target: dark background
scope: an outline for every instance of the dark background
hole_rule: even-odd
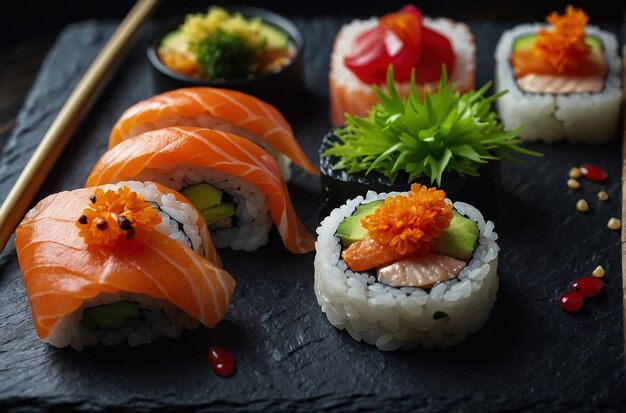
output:
[[[0,149],[2,148],[15,124],[17,114],[34,81],[43,60],[61,30],[71,22],[93,19],[122,19],[135,2],[128,0],[12,0],[4,3],[0,19],[1,34],[0,39]],[[396,10],[407,4],[410,0],[359,1],[325,0],[280,0],[276,1],[260,0],[225,0],[214,3],[206,0],[163,0],[154,18],[164,19],[196,9],[206,9],[210,4],[229,5],[245,5],[263,7],[290,16],[329,16],[333,15],[361,17],[380,15]],[[527,22],[542,20],[553,10],[563,11],[569,1],[543,0],[536,1],[478,0],[469,1],[433,0],[416,2],[425,14],[435,17],[440,16],[464,21],[481,20]],[[624,20],[624,1],[599,1],[585,0],[575,2],[591,16],[591,23],[601,25],[620,25]]]

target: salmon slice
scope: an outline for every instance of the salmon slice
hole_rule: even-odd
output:
[[[379,268],[377,272],[378,281],[385,284],[396,287],[413,287],[430,288],[434,283],[456,278],[461,270],[467,264],[463,261],[443,255],[430,253],[425,255],[411,257],[403,260],[397,261],[389,265]]]
[[[242,178],[254,185],[267,196],[272,218],[287,249],[295,253],[306,253],[314,250],[315,238],[301,222],[292,205],[287,188],[273,158],[261,148],[247,140],[231,134],[214,130],[194,127],[174,127],[152,131],[123,142],[107,151],[96,163],[87,180],[87,186],[91,186],[131,179],[139,179],[143,171],[152,170],[174,170],[179,165],[183,164],[211,169]]]
[[[319,169],[309,160],[296,140],[290,125],[275,107],[252,96],[236,91],[206,87],[193,87],[170,91],[137,103],[125,111],[112,130],[109,139],[109,149],[124,140],[133,137],[133,130],[147,131],[170,126],[177,126],[175,120],[170,124],[163,124],[164,118],[171,117],[197,118],[204,116],[216,117],[247,131],[266,141],[273,147],[311,174],[319,174]],[[161,119],[159,127],[154,126]]]
[[[607,68],[603,52],[599,50],[591,50],[585,60],[583,60],[577,68],[570,69],[566,72],[562,73],[557,72],[551,64],[542,59],[537,58],[534,53],[533,48],[516,51],[511,54],[511,64],[514,70],[515,78],[521,78],[529,74],[536,74],[575,77],[579,77],[594,76],[604,78],[606,74]]]
[[[78,229],[75,225],[76,219],[80,216],[95,188],[84,188],[52,195],[39,202],[26,216],[16,231],[15,246],[31,308],[34,323],[39,337],[45,341],[63,318],[78,310],[84,302],[103,293],[116,294],[123,292],[144,294],[154,298],[167,301],[183,310],[206,326],[213,327],[225,316],[236,283],[228,273],[168,236],[140,226],[131,240],[122,237],[113,246],[87,245],[78,235]]]

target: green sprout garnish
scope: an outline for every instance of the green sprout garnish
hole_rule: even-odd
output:
[[[197,50],[197,59],[201,69],[210,79],[235,79],[246,78],[253,70],[252,66],[256,61],[258,53],[263,45],[254,46],[249,43],[247,38],[243,34],[236,32],[229,33],[221,29],[217,29],[206,37],[195,47]]]
[[[518,145],[523,141],[517,137],[523,126],[507,132],[490,106],[493,102],[508,92],[504,90],[489,97],[484,96],[491,85],[491,81],[478,90],[460,95],[448,84],[446,71],[443,65],[438,91],[434,93],[425,92],[423,102],[416,87],[414,72],[411,77],[411,94],[405,102],[398,94],[394,84],[393,67],[390,65],[387,75],[387,95],[374,85],[374,89],[381,102],[371,108],[367,117],[363,118],[346,114],[346,125],[335,132],[340,141],[323,154],[340,158],[333,168],[353,173],[377,171],[393,182],[401,170],[409,173],[409,182],[420,176],[428,176],[431,181],[441,185],[443,172],[456,172],[461,175],[478,176],[480,166],[492,160],[500,159],[521,162],[515,155],[543,156]]]

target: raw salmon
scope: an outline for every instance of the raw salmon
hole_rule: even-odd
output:
[[[287,188],[272,157],[261,148],[247,140],[231,134],[214,130],[194,127],[173,127],[148,132],[125,141],[112,148],[99,159],[87,180],[87,186],[91,186],[131,179],[141,179],[142,173],[156,170],[173,171],[180,165],[186,165],[210,169],[242,178],[254,185],[267,196],[272,218],[288,250],[295,253],[306,253],[314,250],[315,238],[301,222],[292,205]]]
[[[296,140],[290,125],[275,107],[252,96],[236,91],[206,87],[193,87],[170,91],[137,103],[125,111],[112,130],[109,139],[110,148],[124,140],[147,131],[170,126],[177,126],[176,122],[183,118],[213,117],[245,130],[266,141],[274,148],[285,155],[298,165],[311,174],[319,174],[319,169],[309,160]]]
[[[377,269],[377,277],[379,282],[396,287],[413,287],[430,288],[434,283],[456,278],[461,270],[465,267],[466,263],[463,261],[443,255],[430,253],[423,255],[410,257]]]
[[[76,220],[80,216],[95,188],[84,188],[52,195],[39,202],[26,216],[16,231],[15,245],[37,332],[44,342],[65,317],[78,310],[85,301],[104,293],[115,294],[122,292],[144,294],[156,299],[165,300],[180,308],[206,326],[212,327],[224,317],[234,290],[235,282],[228,273],[168,236],[141,226],[131,240],[122,237],[112,246],[88,245],[78,235]],[[115,188],[108,185],[105,190]]]

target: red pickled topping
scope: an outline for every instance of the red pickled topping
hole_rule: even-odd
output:
[[[235,369],[235,360],[232,352],[226,349],[219,347],[210,347],[208,354],[208,358],[211,366],[213,370],[218,376],[223,377],[229,377],[234,373]]]
[[[406,82],[410,80],[411,74],[415,68],[416,83],[424,83],[436,81],[440,79],[442,64],[446,66],[448,77],[451,78],[454,69],[455,57],[450,41],[444,36],[422,25],[422,14],[415,6],[409,5],[395,13],[390,13],[380,18],[378,26],[359,35],[353,43],[351,53],[344,60],[345,65],[363,82],[369,84],[380,84],[385,82],[389,65],[394,65],[394,79],[399,82]]]
[[[416,83],[420,84],[439,81],[441,74],[441,66],[445,64],[448,79],[452,78],[456,58],[450,42],[446,37],[433,30],[423,27],[422,32],[422,50],[421,57],[416,66],[415,75]]]
[[[606,171],[602,168],[598,166],[590,164],[583,164],[580,168],[581,175],[587,179],[600,182],[605,180],[608,176]]]
[[[579,311],[582,307],[584,303],[584,299],[582,295],[576,292],[570,292],[565,294],[560,297],[559,302],[563,310],[570,312],[575,312]]]
[[[418,61],[421,54],[421,46],[422,16],[417,8],[405,8],[399,12],[388,14],[380,18],[378,26],[359,35],[354,42],[352,53],[346,57],[344,63],[362,82],[370,84],[384,83],[389,65],[393,65],[395,79],[404,82],[410,79],[411,71]]]
[[[571,290],[574,292],[579,293],[582,297],[586,298],[593,297],[597,295],[601,292],[604,285],[602,279],[595,277],[585,277],[573,282]]]

